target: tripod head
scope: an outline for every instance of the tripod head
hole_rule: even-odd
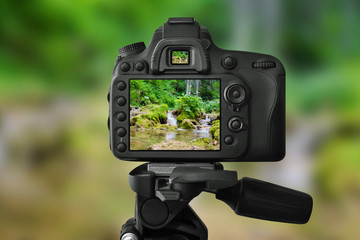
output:
[[[189,240],[196,239],[207,240],[207,230],[205,226],[189,206],[189,202],[203,191],[216,194],[216,198],[228,204],[234,211],[238,215],[260,219],[281,222],[303,224],[309,220],[311,214],[313,202],[311,196],[305,193],[255,179],[245,177],[238,180],[236,171],[226,171],[220,163],[148,163],[135,168],[129,175],[129,182],[131,187],[137,194],[135,218],[130,219],[123,227],[121,240],[160,239],[170,239]]]

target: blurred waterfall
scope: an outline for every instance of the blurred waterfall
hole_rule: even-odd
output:
[[[232,39],[230,48],[245,51],[255,51],[274,54],[279,51],[279,39],[282,27],[281,23],[282,15],[281,9],[282,1],[280,0],[272,1],[250,0],[231,0],[232,18]]]

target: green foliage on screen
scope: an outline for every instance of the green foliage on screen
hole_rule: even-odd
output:
[[[163,103],[167,104],[171,108],[175,108],[176,90],[178,90],[176,87],[177,80],[158,81],[160,80],[131,80],[130,85],[130,104],[133,106],[143,106],[151,104],[159,104]]]
[[[185,111],[205,111],[206,113],[210,113],[214,111],[214,108],[218,113],[220,110],[220,81],[211,79],[201,80],[158,80],[149,79],[145,80],[130,80],[130,105],[139,107],[151,104],[166,104],[171,109],[185,109]],[[187,81],[190,81],[191,87],[187,87]],[[196,84],[198,88],[198,92],[196,94]]]
[[[202,111],[202,108],[203,102],[201,98],[197,96],[193,96],[184,94],[180,98],[176,100],[177,109],[181,112],[184,112],[189,115]]]
[[[190,62],[190,55],[189,51],[173,51],[171,52],[172,58],[172,64],[189,64]]]

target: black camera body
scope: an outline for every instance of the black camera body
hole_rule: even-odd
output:
[[[109,105],[109,119],[110,147],[114,155],[121,160],[161,162],[208,162],[231,161],[235,162],[248,161],[280,161],[285,155],[285,71],[281,62],[273,56],[248,52],[223,50],[217,47],[213,42],[207,29],[195,22],[193,18],[169,18],[168,22],[156,30],[151,41],[147,47],[142,43],[131,44],[120,49],[114,68],[108,97]],[[132,89],[136,86],[151,86],[165,94],[167,89],[157,89],[160,80],[171,81],[168,85],[185,92],[184,85],[193,89],[180,96],[175,92],[171,94],[174,98],[193,94],[194,99],[202,99],[198,95],[198,86],[202,89],[213,88],[213,95],[219,98],[215,101],[211,101],[219,104],[218,110],[210,113],[197,112],[192,115],[188,108],[181,108],[182,111],[188,111],[187,116],[195,116],[194,119],[183,119],[176,114],[180,108],[171,110],[164,103],[168,116],[164,118],[164,113],[156,112],[161,119],[156,123],[148,117],[153,116],[159,107],[152,103],[144,104],[149,98],[132,103],[132,94],[137,94],[139,100],[144,91]],[[186,132],[187,141],[170,140],[171,136],[184,136]],[[171,115],[181,125],[173,126],[168,122]],[[151,146],[142,143],[155,138],[158,144]],[[169,149],[169,145],[181,147],[183,143],[183,149]],[[186,126],[186,122],[192,129],[183,129],[179,126]],[[198,124],[207,121],[208,125]],[[148,128],[143,128],[146,122]],[[166,136],[161,141],[160,136]],[[153,131],[157,134],[154,138]],[[195,136],[193,141],[190,136]],[[194,92],[196,86],[196,97]]]

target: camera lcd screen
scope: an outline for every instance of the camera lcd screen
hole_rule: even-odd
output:
[[[175,51],[171,51],[171,63],[176,65],[177,64],[185,64],[185,65],[190,63],[190,52],[188,51],[177,51],[173,50]]]
[[[211,151],[220,151],[220,80],[216,79],[204,79],[200,80],[196,79],[167,80],[145,79],[131,79],[130,84],[130,151]]]

